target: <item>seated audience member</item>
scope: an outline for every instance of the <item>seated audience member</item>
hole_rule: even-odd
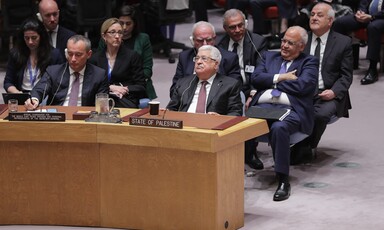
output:
[[[196,55],[197,51],[201,46],[206,45],[215,45],[216,34],[213,25],[207,22],[201,21],[194,24],[192,31],[192,35],[190,38],[193,44],[193,48],[182,51],[179,55],[179,58],[175,75],[172,81],[172,85],[170,89],[170,96],[172,96],[173,91],[175,88],[176,83],[179,79],[190,75],[194,73],[194,66],[193,59]],[[240,71],[238,56],[234,53],[224,49],[218,47],[222,57],[218,71],[219,73],[236,79],[242,82]]]
[[[47,31],[49,36],[49,40],[52,46],[60,50],[60,51],[64,60],[65,58],[65,53],[64,51],[66,47],[68,39],[72,36],[76,34],[76,33],[70,30],[58,25],[60,12],[57,4],[55,0],[40,0],[38,7],[40,17]]]
[[[290,135],[298,131],[309,135],[312,131],[314,120],[313,96],[317,87],[318,81],[318,59],[312,56],[303,53],[308,38],[307,31],[301,27],[297,26],[293,26],[287,30],[282,40],[280,52],[267,51],[263,53],[263,57],[252,75],[251,81],[257,92],[253,98],[250,105],[268,108],[286,108],[291,110],[288,116],[281,121],[268,121],[270,131],[268,135],[275,162],[274,168],[278,181],[278,186],[273,198],[274,201],[281,201],[289,198],[291,189],[289,181],[290,153]]]
[[[29,92],[36,84],[40,80],[46,69],[50,65],[62,63],[64,62],[60,53],[60,51],[52,47],[49,42],[48,36],[42,23],[35,19],[27,19],[21,25],[17,35],[15,47],[10,51],[7,65],[7,69],[4,81],[4,89],[9,93],[16,93]]]
[[[368,47],[366,56],[370,64],[365,77],[361,79],[361,85],[371,84],[377,81],[378,79],[377,63],[378,63],[380,59],[380,55],[381,37],[384,31],[384,4],[379,0],[361,0],[360,2],[358,11],[353,15],[347,15],[343,17],[339,18],[334,22],[333,27],[334,31],[347,35],[356,30],[362,28],[367,28],[368,39],[367,43]]]
[[[150,100],[157,98],[156,92],[151,78],[153,73],[152,71],[153,63],[153,55],[151,43],[148,34],[139,32],[139,27],[136,15],[135,7],[129,5],[125,5],[119,10],[118,17],[119,21],[122,26],[123,30],[122,43],[130,49],[135,51],[142,57],[143,63],[143,72],[146,82],[146,95]],[[105,49],[105,43],[103,39],[101,39],[99,45],[99,50],[101,51]]]
[[[289,20],[295,19],[297,15],[297,11],[296,0],[239,0],[236,7],[245,13],[248,7],[252,8],[251,9],[253,21],[253,32],[261,35],[264,34],[268,34],[270,31],[266,28],[266,24],[264,19],[264,15],[263,11],[268,7],[277,6],[278,8],[280,20],[280,33],[284,33],[287,29]]]
[[[333,116],[341,117],[348,116],[348,110],[351,109],[351,105],[348,91],[353,79],[353,71],[352,62],[353,64],[351,38],[340,34],[331,30],[335,15],[334,11],[330,5],[325,3],[318,3],[313,8],[311,12],[310,23],[311,32],[309,34],[309,41],[303,53],[319,56],[319,70],[318,93],[314,96],[315,119],[314,127],[311,135],[301,142],[295,145],[291,149],[291,164],[300,163],[303,157],[308,156],[312,156],[312,151],[316,148],[327,125]],[[320,45],[318,54],[315,53],[318,45]]]
[[[202,113],[228,115],[238,116],[242,116],[242,104],[240,96],[241,86],[241,82],[235,79],[226,76],[218,72],[221,59],[222,58],[220,52],[216,47],[209,45],[203,45],[198,49],[198,53],[192,60],[196,63],[194,68],[196,73],[179,79],[175,85],[169,104],[167,105],[167,109],[174,111],[181,111],[195,113]]]
[[[258,34],[250,33],[247,29],[247,21],[244,14],[239,10],[235,9],[231,9],[226,11],[223,17],[223,27],[226,33],[218,42],[218,46],[222,48],[236,53],[239,58],[239,62],[243,84],[242,90],[246,98],[247,98],[245,108],[247,109],[248,105],[256,91],[250,83],[250,77],[254,70],[261,55],[261,53],[267,50],[267,43],[265,38]],[[245,163],[254,169],[263,169],[263,164],[256,155],[256,144],[253,140],[249,142],[246,142],[245,149]]]
[[[49,66],[42,78],[32,90],[31,92],[32,102],[29,98],[25,103],[25,107],[29,110],[33,110],[37,108],[39,104],[45,96],[48,96],[47,104],[50,105],[75,106],[95,106],[95,96],[99,93],[108,93],[108,83],[105,70],[91,64],[87,63],[87,61],[92,54],[91,43],[88,38],[81,35],[74,35],[67,41],[67,63]]]
[[[145,97],[145,78],[143,72],[143,65],[142,60],[139,54],[123,45],[122,44],[123,28],[117,18],[109,18],[102,23],[101,30],[101,36],[106,44],[105,48],[93,54],[90,60],[90,63],[94,64],[106,70],[107,72],[109,84],[109,92],[115,101],[116,107],[134,108],[138,108],[139,103],[139,99]]]

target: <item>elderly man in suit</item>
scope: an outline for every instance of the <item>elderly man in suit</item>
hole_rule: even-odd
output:
[[[353,60],[351,38],[333,31],[331,29],[335,16],[332,6],[326,3],[317,3],[312,9],[310,17],[310,25],[311,31],[309,34],[309,41],[304,52],[318,57],[320,61],[318,93],[314,96],[315,118],[315,122],[312,134],[307,138],[294,146],[291,150],[292,160],[291,164],[296,164],[301,162],[305,158],[312,155],[320,140],[326,128],[327,124],[333,116],[342,117],[348,117],[348,110],[352,108],[348,91],[353,79]],[[316,54],[317,46],[320,51]]]
[[[226,11],[223,17],[223,27],[226,33],[218,42],[218,46],[222,48],[233,52],[237,54],[239,58],[239,62],[243,84],[242,90],[246,98],[245,108],[247,108],[252,98],[256,91],[252,86],[250,82],[250,77],[254,70],[261,55],[261,53],[267,50],[267,42],[265,38],[257,34],[250,33],[247,28],[248,21],[246,19],[244,13],[236,9],[231,9]],[[263,164],[258,158],[256,150],[256,143],[253,141],[248,141],[245,146],[245,163],[254,169],[264,169]]]
[[[38,9],[39,10],[38,17],[43,23],[50,37],[51,45],[56,48],[59,49],[64,59],[65,53],[64,51],[66,47],[68,39],[72,36],[76,34],[76,33],[70,30],[58,25],[60,12],[56,1],[52,0],[42,0],[39,2]]]
[[[205,45],[200,47],[197,54],[193,59],[195,63],[195,70],[196,74],[189,75],[178,80],[173,91],[170,102],[167,106],[167,109],[175,111],[182,111],[195,113],[203,113],[227,115],[240,116],[242,115],[242,104],[240,96],[241,86],[241,82],[237,80],[218,73],[219,67],[221,60],[221,53],[216,47],[209,45]]]
[[[306,30],[298,26],[289,27],[283,38],[280,52],[274,52],[268,51],[263,53],[263,58],[252,75],[251,81],[257,92],[251,102],[251,106],[256,105],[262,107],[276,109],[286,108],[291,110],[288,116],[281,120],[269,121],[269,141],[271,145],[275,161],[275,172],[278,179],[278,186],[273,197],[273,201],[280,201],[288,199],[290,195],[289,173],[290,159],[290,135],[296,132],[301,132],[309,135],[312,131],[314,120],[313,96],[316,90],[318,82],[318,59],[312,56],[303,53],[308,38]]]
[[[365,77],[361,79],[361,84],[364,85],[371,84],[377,81],[378,79],[377,63],[380,61],[380,55],[381,37],[384,31],[384,5],[382,0],[360,0],[358,11],[353,15],[347,15],[343,17],[337,19],[333,25],[334,31],[347,35],[355,30],[362,28],[367,28],[368,39],[367,43],[368,47],[366,56],[370,63],[367,71]]]
[[[45,96],[48,96],[47,104],[50,105],[75,106],[94,106],[96,93],[109,93],[109,85],[105,70],[86,62],[92,56],[91,43],[88,38],[81,35],[74,35],[67,41],[67,63],[49,66],[42,78],[32,90],[31,93],[32,100],[28,99],[25,103],[25,107],[29,110],[33,110],[36,109]]]
[[[192,35],[190,38],[193,48],[185,50],[180,53],[178,62],[176,72],[173,78],[172,85],[170,89],[170,96],[172,96],[173,91],[175,88],[176,83],[179,79],[190,75],[194,73],[194,64],[193,59],[196,55],[199,48],[204,45],[210,45],[214,46],[216,37],[215,29],[212,24],[204,21],[201,21],[194,24],[192,31]],[[238,56],[234,53],[224,49],[218,48],[221,54],[222,58],[218,71],[219,73],[236,79],[242,82],[240,71]]]

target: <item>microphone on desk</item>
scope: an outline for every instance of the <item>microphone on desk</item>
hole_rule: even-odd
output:
[[[67,68],[68,68],[68,63],[67,61],[64,69],[61,75],[59,84],[55,92],[52,97],[50,102],[48,104],[48,98],[47,100],[47,104],[45,105],[50,106],[52,104],[55,97],[59,90],[63,80],[63,78]],[[40,105],[45,98],[47,89],[47,88],[49,81],[53,79],[51,74],[46,70],[45,72],[47,80],[45,84],[44,90],[43,93],[42,102],[41,100]],[[42,111],[42,108],[41,109]]]

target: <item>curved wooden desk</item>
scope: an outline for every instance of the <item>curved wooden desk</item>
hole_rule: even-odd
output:
[[[111,227],[137,229],[238,229],[244,225],[244,140],[269,132],[265,121],[256,119],[248,119],[223,131],[206,130],[187,127],[181,130],[130,126],[128,123],[120,124],[87,123],[83,121],[70,121],[54,123],[40,122],[16,122],[0,121],[0,224],[31,224]],[[136,111],[127,109],[122,111],[123,115]]]

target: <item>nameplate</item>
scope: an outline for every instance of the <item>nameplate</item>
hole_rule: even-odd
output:
[[[38,121],[57,122],[64,122],[66,119],[65,113],[51,112],[11,112],[8,117],[9,121]]]
[[[130,117],[129,120],[130,125],[140,126],[144,126],[155,127],[165,128],[182,129],[183,127],[183,122],[180,120],[170,120],[160,119],[148,118],[134,117]]]

